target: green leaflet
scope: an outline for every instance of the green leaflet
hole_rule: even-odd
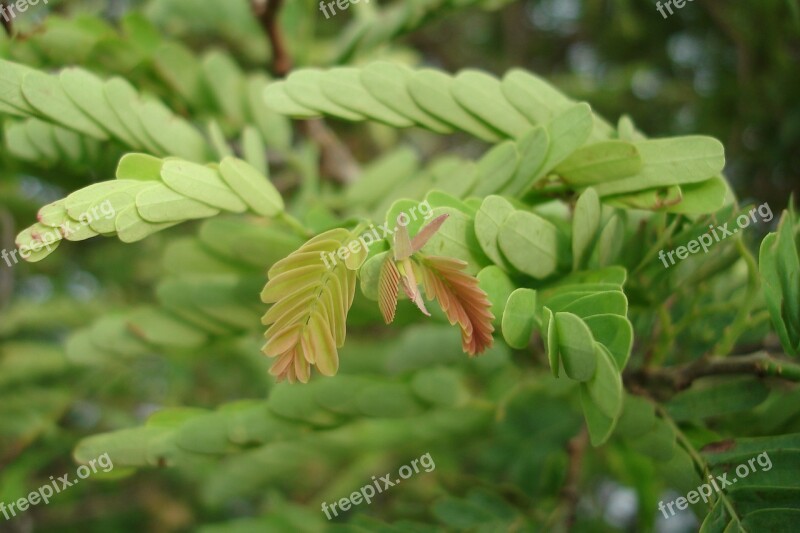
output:
[[[15,124],[7,122],[5,128],[4,134],[5,145],[8,150],[15,156],[28,161],[36,161],[44,158],[38,151],[28,136],[25,123],[19,124]]]
[[[140,241],[148,236],[177,224],[179,222],[153,223],[146,220],[140,215],[138,206],[130,206],[117,213],[115,221],[115,229],[121,242],[131,243]]]
[[[252,211],[267,217],[272,217],[283,211],[284,205],[281,195],[270,182],[267,177],[262,174],[255,168],[244,161],[229,157],[222,160],[220,167],[220,173],[223,179],[232,190],[236,192]]]
[[[201,67],[205,80],[218,107],[229,120],[235,124],[242,124],[245,118],[244,101],[244,76],[238,66],[228,54],[213,50],[202,59]]]
[[[502,190],[508,183],[514,175],[519,163],[519,156],[515,143],[508,140],[493,147],[481,158],[477,165],[477,173],[476,184],[471,194],[478,196],[484,196]]]
[[[266,106],[271,110],[291,116],[299,118],[311,118],[319,116],[320,112],[300,104],[292,98],[290,98],[286,92],[288,88],[282,83],[270,83],[264,90],[263,96]]]
[[[603,413],[597,405],[593,401],[589,392],[588,385],[581,383],[580,395],[581,403],[590,437],[591,444],[596,447],[605,443],[614,431],[618,418],[612,418]]]
[[[599,343],[595,343],[596,365],[595,373],[587,383],[582,384],[591,399],[605,416],[617,420],[621,412],[623,400],[622,378],[619,370],[605,347]]]
[[[593,127],[591,109],[588,104],[582,103],[570,106],[561,113],[552,118],[546,125],[549,141],[549,150],[545,161],[537,176],[542,177],[560,164],[571,154],[583,145],[588,139]]]
[[[582,193],[576,204],[572,224],[572,240],[573,270],[578,270],[585,265],[594,245],[599,229],[601,218],[601,208],[599,199],[594,189],[589,188]]]
[[[71,101],[86,115],[92,118],[98,126],[108,131],[111,135],[134,149],[138,149],[142,147],[137,140],[120,120],[117,114],[115,114],[105,95],[103,82],[95,76],[84,70],[76,68],[69,68],[61,71],[59,78],[60,85]]]
[[[481,270],[477,276],[480,288],[486,293],[491,303],[491,311],[495,318],[494,323],[495,327],[500,324],[504,309],[510,296],[515,289],[514,283],[510,280],[503,270],[495,265],[490,265]]]
[[[202,346],[207,340],[207,336],[174,316],[160,309],[147,307],[139,309],[130,314],[127,318],[128,327],[132,334],[150,343],[160,346],[166,346],[182,348],[196,348]]]
[[[0,60],[0,105],[3,112],[20,116],[33,116],[37,115],[37,111],[30,105],[23,95],[21,88],[23,79],[28,73],[35,71],[29,67],[19,64],[4,60]]]
[[[69,98],[60,85],[58,78],[36,71],[32,71],[25,75],[22,82],[22,92],[29,105],[50,120],[63,126],[102,140],[108,139],[106,132],[84,114]]]
[[[535,214],[523,211],[516,211],[508,216],[500,227],[498,234],[499,248],[514,268],[537,279],[542,279],[547,277],[555,271],[557,264],[557,230],[551,223]]]
[[[572,101],[545,81],[537,76],[522,70],[516,69],[510,71],[504,76],[501,87],[504,95],[515,108],[526,117],[533,124],[544,124],[550,121],[557,115],[566,110],[572,105]]]
[[[509,201],[500,196],[487,196],[475,216],[475,234],[481,247],[486,254],[495,264],[508,271],[512,268],[500,250],[498,240],[501,228],[508,217],[516,211]]]
[[[112,109],[117,116],[120,122],[127,127],[140,146],[141,144],[151,155],[165,155],[164,149],[157,144],[145,129],[136,110],[139,101],[139,97],[136,91],[129,82],[121,78],[116,77],[104,82],[104,93]]]
[[[550,141],[547,129],[542,126],[538,126],[520,137],[517,141],[517,150],[520,158],[515,174],[502,190],[504,194],[516,195],[528,189],[537,177],[548,155]]]
[[[164,161],[160,159],[147,154],[135,153],[130,153],[124,155],[119,161],[116,172],[116,178],[119,180],[128,180],[153,181],[160,180],[160,174]]]
[[[173,222],[216,216],[220,211],[214,207],[187,197],[179,193],[159,181],[138,192],[136,199],[136,206],[141,218],[148,222],[154,223]]]
[[[316,69],[303,69],[292,72],[285,81],[287,95],[292,100],[306,108],[354,121],[362,120],[361,116],[333,102],[323,93],[321,83],[323,71]],[[269,94],[267,94],[267,104],[269,105]]]
[[[360,75],[361,82],[374,98],[390,109],[418,124],[437,133],[447,134],[453,131],[450,126],[425,112],[412,99],[407,89],[407,84],[414,74],[411,69],[402,65],[386,62],[375,62],[364,67]]]
[[[790,210],[783,213],[777,231],[766,236],[762,242],[759,255],[759,268],[762,285],[762,289],[773,324],[784,349],[790,355],[800,355],[800,254],[797,243],[797,226],[794,212]]]
[[[536,325],[536,291],[525,288],[520,288],[513,291],[507,299],[503,312],[501,326],[503,337],[512,348],[523,349],[528,346],[529,341]]]
[[[651,188],[680,184],[701,182],[712,178],[721,172],[725,164],[724,149],[721,143],[714,138],[699,136],[688,136],[672,139],[650,140],[634,143],[642,159],[643,166],[641,172],[634,176],[597,184],[596,188],[599,195],[604,196]]]
[[[246,126],[243,130],[241,140],[243,159],[262,175],[268,174],[267,149],[261,136],[257,129],[251,126]],[[233,156],[231,153],[221,158]]]
[[[196,102],[200,96],[201,86],[200,63],[186,46],[178,42],[166,42],[160,45],[153,57],[154,67],[160,76],[174,89],[189,102]]]
[[[567,376],[576,381],[589,381],[595,374],[598,365],[597,361],[599,357],[596,353],[594,340],[590,329],[579,317],[570,313],[561,312],[555,314],[554,318],[558,341],[558,348],[561,362]]]
[[[360,76],[360,69],[354,68],[334,68],[324,73],[320,81],[324,95],[333,102],[358,114],[393,127],[399,128],[413,126],[413,121],[385,106],[379,101],[363,86]]]
[[[246,210],[247,206],[238,195],[231,191],[217,170],[204,166],[183,161],[170,161],[165,162],[161,171],[161,176],[167,186],[183,196],[199,201],[219,209],[235,212],[242,212]]]
[[[276,113],[267,106],[263,94],[270,80],[264,75],[255,75],[249,77],[246,83],[247,99],[251,118],[257,127],[266,144],[274,149],[288,150],[291,146],[293,133],[290,121],[285,117]]]
[[[500,81],[486,73],[474,70],[463,70],[456,76],[451,87],[451,91],[457,102],[468,111],[482,120],[510,137],[519,137],[531,128],[531,124],[520,112],[507,102],[503,95]]]
[[[633,327],[631,323],[624,315],[612,314],[597,314],[585,317],[582,319],[591,331],[594,340],[606,347],[613,358],[618,368],[624,369],[626,366],[631,353],[633,342]]]
[[[217,158],[221,159],[229,156],[233,156],[233,152],[227,141],[224,133],[219,123],[215,120],[211,120],[208,125],[208,133],[212,148]]]
[[[408,85],[409,93],[417,105],[424,111],[442,121],[488,142],[496,142],[500,138],[495,130],[463,109],[454,99],[452,95],[453,79],[440,71],[429,69],[424,69],[416,72]]]
[[[635,144],[623,141],[611,140],[585,146],[575,151],[554,169],[568,184],[580,187],[610,181],[638,174],[642,168],[642,159]]]
[[[15,239],[15,245],[20,251],[20,255],[25,261],[32,262],[39,262],[55,251],[61,243],[61,236],[57,229],[38,223],[19,233]]]
[[[165,153],[198,162],[205,162],[209,156],[206,142],[197,130],[184,121],[176,118],[166,106],[159,102],[153,100],[138,104],[134,104],[133,109],[137,112],[139,120],[144,128],[145,132],[160,146],[164,149]]]

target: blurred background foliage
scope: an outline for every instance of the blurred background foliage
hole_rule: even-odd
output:
[[[326,524],[317,502],[344,496],[356,487],[428,451],[437,463],[436,475],[422,474],[365,511],[389,521],[401,517],[426,517],[432,530],[526,530],[528,521],[562,513],[559,491],[568,472],[567,442],[580,429],[581,413],[551,379],[537,379],[531,359],[500,346],[476,362],[465,361],[451,330],[435,324],[392,333],[392,349],[381,349],[387,329],[357,326],[371,319],[357,304],[351,317],[359,335],[343,349],[344,373],[386,375],[400,400],[385,407],[368,394],[358,417],[318,420],[320,398],[307,391],[269,414],[292,422],[286,432],[287,448],[264,449],[259,434],[242,439],[237,452],[262,450],[262,457],[234,455],[220,462],[191,459],[170,470],[115,471],[120,480],[78,486],[11,522],[0,521],[0,531],[318,531]],[[626,0],[427,1],[363,3],[326,21],[315,1],[291,0],[280,18],[296,66],[325,66],[394,57],[453,71],[472,66],[500,74],[515,66],[541,74],[576,99],[585,100],[612,122],[626,112],[649,137],[694,133],[713,135],[726,143],[727,176],[740,198],[769,202],[776,215],[800,187],[800,12],[795,0],[747,2],[695,0],[665,21],[652,3]],[[88,435],[141,425],[158,408],[187,406],[214,410],[236,400],[256,399],[251,409],[264,409],[273,384],[252,335],[232,335],[217,343],[171,353],[132,351],[96,335],[89,344],[70,333],[152,299],[158,282],[166,274],[218,272],[218,266],[196,250],[213,248],[221,229],[210,222],[197,238],[198,226],[185,226],[129,247],[103,238],[63,248],[43,263],[0,268],[0,499],[9,502],[35,489],[50,476],[74,471],[73,448]],[[189,99],[176,92],[153,54],[160,39],[183,43],[195,56],[224,48],[248,74],[266,72],[270,57],[268,43],[246,0],[163,0],[50,0],[14,20],[22,40],[0,39],[0,55],[43,69],[73,64],[124,77],[200,123],[217,118],[227,138],[233,138],[243,124],[205,98]],[[581,502],[580,530],[692,530],[698,523],[690,514],[660,522],[655,506],[667,487],[691,487],[681,468],[644,459],[624,445],[606,447],[583,464],[594,488]],[[14,233],[34,219],[38,207],[86,184],[111,177],[123,147],[88,142],[79,161],[26,160],[2,150],[0,189],[3,248],[12,249]],[[333,122],[333,126],[360,161],[368,161],[396,143],[398,133],[374,124],[363,127]],[[458,135],[445,138],[411,131],[410,140],[424,155],[448,151],[476,157],[486,146]],[[317,157],[310,147],[290,151],[286,145],[271,154],[283,171],[273,177],[290,181]],[[756,434],[800,429],[800,417],[792,412],[768,427],[742,423]],[[65,357],[63,346],[68,339],[74,352],[91,359],[98,343],[116,355],[87,366]],[[227,258],[237,275],[262,276],[257,260],[275,261],[269,254],[248,263],[234,252]],[[303,437],[328,424],[343,426],[340,441],[313,443]],[[414,416],[391,425],[369,421],[372,400],[379,415]],[[788,389],[772,396],[767,411],[798,398]],[[340,531],[372,531],[382,527],[362,516],[362,525]],[[188,431],[180,444],[213,437]],[[637,324],[637,332],[654,327],[646,317]],[[280,468],[291,451],[289,465],[305,465],[299,470]],[[130,16],[138,11],[158,32]],[[482,402],[503,405],[499,416]],[[699,428],[698,440],[713,440]],[[206,431],[223,431],[211,421]]]

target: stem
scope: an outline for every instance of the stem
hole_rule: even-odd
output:
[[[6,18],[5,16],[1,16],[0,20],[8,36],[11,37],[13,36],[13,18],[11,17]],[[9,3],[7,0],[2,0],[0,3],[0,7],[7,8]]]
[[[656,410],[665,422],[669,425],[676,435],[677,440],[686,451],[698,469],[701,475],[701,479],[706,479],[712,474],[708,465],[690,441],[682,431],[678,425],[665,410],[658,403],[654,403]],[[717,493],[717,499],[722,501],[729,513],[732,519],[735,520],[741,529],[741,524],[738,516],[734,508],[727,495],[723,490]],[[712,510],[714,505],[709,505]]]
[[[308,239],[314,236],[314,232],[303,225],[298,219],[286,212],[282,211],[277,218],[288,226],[296,232],[300,236],[306,239]]]
[[[634,372],[625,374],[626,385],[638,385],[649,389],[663,387],[676,391],[687,389],[695,380],[703,377],[719,375],[753,375],[761,377],[773,377],[795,382],[800,382],[800,364],[795,363],[776,358],[765,351],[761,351],[745,356],[717,357],[705,357],[683,366],[668,368],[640,369]]]
[[[272,51],[272,71],[275,76],[279,77],[283,77],[288,74],[292,67],[292,61],[287,49],[282,31],[277,21],[279,12],[282,6],[283,0],[251,0],[251,6],[254,13],[258,19],[264,30],[270,43]]]
[[[589,434],[586,426],[584,425],[579,433],[568,442],[567,446],[567,450],[569,458],[569,464],[566,479],[560,494],[565,513],[564,524],[568,532],[572,530],[577,517],[577,508],[579,501],[580,494],[579,487],[581,470],[583,459],[589,440]]]

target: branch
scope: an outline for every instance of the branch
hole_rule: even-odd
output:
[[[589,438],[588,432],[585,425],[581,428],[581,432],[570,440],[567,445],[567,450],[569,457],[569,462],[566,479],[560,494],[565,513],[564,524],[568,532],[573,529],[577,516],[577,508],[579,501],[580,493],[579,488],[581,469],[584,455],[588,444]]]
[[[251,0],[252,9],[263,28],[269,40],[272,50],[272,72],[277,77],[283,77],[291,71],[292,67],[292,61],[287,49],[281,28],[278,22],[278,14],[282,6],[283,0]]]
[[[345,184],[355,181],[360,173],[359,166],[347,148],[327,126],[322,119],[313,119],[301,123],[300,127],[305,135],[315,142],[320,147],[321,161],[321,173]],[[272,73],[277,77],[284,77],[292,70],[292,61],[287,49],[281,28],[278,22],[278,14],[282,6],[282,0],[251,0],[252,9],[268,38],[272,51]]]
[[[800,364],[773,357],[767,351],[761,351],[753,354],[742,356],[718,357],[705,357],[685,365],[669,368],[662,368],[640,369],[624,375],[625,384],[630,388],[642,387],[648,389],[666,388],[675,391],[685,390],[696,380],[703,377],[722,375],[753,375],[761,377],[775,377],[790,381],[800,382]]]
[[[313,119],[302,122],[300,126],[305,134],[320,147],[321,165],[321,173],[332,178],[341,183],[345,184],[354,182],[360,174],[360,168],[347,147],[326,124],[322,119]]]
[[[2,15],[0,15],[0,20],[8,36],[11,37],[13,36],[13,20],[10,16],[6,14],[5,8],[7,8],[9,1],[5,0],[0,1],[0,6]]]

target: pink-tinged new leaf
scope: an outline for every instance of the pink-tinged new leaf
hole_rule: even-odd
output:
[[[394,259],[397,261],[401,261],[411,256],[414,252],[412,246],[407,227],[400,224],[400,219],[398,216],[398,228],[394,236]]]
[[[397,303],[400,278],[400,274],[391,256],[387,256],[381,268],[379,280],[379,307],[383,316],[385,323],[389,324],[394,320]]]
[[[417,306],[423,314],[430,317],[430,314],[426,308],[421,292],[418,287],[413,264],[411,258],[407,258],[401,262],[401,271],[403,287],[406,294]]]
[[[419,233],[411,240],[411,248],[413,253],[419,252],[436,232],[437,232],[450,215],[444,214],[436,218],[421,229]]]
[[[280,381],[307,383],[310,378],[313,366],[325,376],[335,375],[339,365],[337,347],[344,343],[346,331],[346,318],[353,301],[356,283],[356,272],[347,269],[342,262],[331,267],[324,265],[321,259],[325,254],[335,252],[352,236],[351,232],[341,229],[334,229],[315,237],[286,258],[278,262],[269,272],[269,280],[262,294],[263,302],[274,304],[262,319],[263,324],[270,326],[266,332],[267,342],[262,351],[275,360],[269,372]]]
[[[451,324],[459,324],[462,335],[462,349],[471,356],[479,355],[493,344],[492,334],[494,330],[492,323],[494,317],[490,310],[491,305],[486,294],[478,285],[477,279],[463,272],[467,264],[462,261],[450,258],[430,256],[422,258],[423,280],[427,297],[437,299]]]

